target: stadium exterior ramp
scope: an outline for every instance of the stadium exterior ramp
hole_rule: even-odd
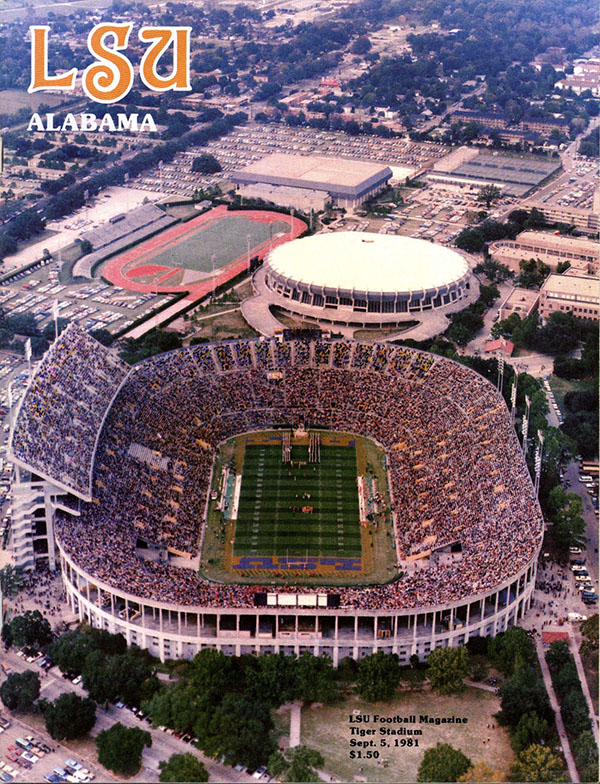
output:
[[[12,534],[16,565],[33,570],[36,560],[47,560],[49,568],[54,569],[55,557],[53,518],[55,508],[66,508],[72,513],[78,513],[79,501],[92,501],[92,473],[97,442],[104,420],[130,369],[116,354],[100,344],[74,323],[63,331],[34,370],[17,410],[10,436],[8,454],[14,465]]]

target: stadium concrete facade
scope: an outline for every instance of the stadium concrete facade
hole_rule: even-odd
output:
[[[343,326],[401,326],[408,323],[433,321],[433,335],[448,321],[440,317],[463,308],[478,295],[479,287],[465,257],[455,251],[423,240],[391,235],[379,235],[363,232],[339,232],[312,236],[293,241],[267,254],[263,267],[254,277],[255,288],[269,304],[303,317]]]
[[[543,532],[543,519],[506,405],[493,386],[474,372],[447,359],[404,347],[349,341],[253,340],[197,346],[157,356],[130,368],[74,325],[65,330],[38,366],[17,409],[8,454],[15,465],[13,546],[17,566],[60,568],[68,602],[81,621],[118,633],[162,658],[191,657],[206,647],[232,654],[277,652],[327,654],[336,664],[345,656],[357,658],[379,651],[397,653],[404,664],[414,653],[424,660],[434,647],[463,645],[470,637],[494,635],[517,623],[530,608]],[[391,499],[392,534],[397,554],[397,575],[389,584],[372,586],[275,584],[256,575],[257,584],[210,583],[198,570],[212,486],[211,463],[217,444],[233,434],[299,423],[353,432],[378,440],[385,448]]]

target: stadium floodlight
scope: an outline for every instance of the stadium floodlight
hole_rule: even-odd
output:
[[[525,458],[528,450],[528,431],[530,408],[530,398],[526,394],[525,398],[526,406],[526,411],[523,417],[522,422],[523,454]]]

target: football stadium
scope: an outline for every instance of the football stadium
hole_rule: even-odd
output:
[[[402,346],[331,339],[308,335],[205,344],[161,354],[130,367],[75,325],[69,325],[38,364],[15,413],[8,452],[17,472],[13,492],[13,540],[17,566],[60,569],[68,602],[78,619],[123,635],[161,658],[189,658],[206,647],[232,654],[277,652],[331,656],[334,663],[380,651],[397,653],[404,664],[414,653],[424,660],[434,647],[463,645],[470,637],[494,635],[517,623],[530,607],[543,531],[542,514],[503,398],[485,378],[451,360]],[[392,560],[374,582],[368,577],[386,557],[384,539]],[[219,580],[210,576],[210,568],[221,570]]]
[[[336,232],[305,237],[267,252],[263,266],[253,277],[254,288],[266,303],[306,319],[352,327],[388,327],[419,323],[431,323],[434,335],[445,330],[447,323],[446,315],[466,307],[479,290],[466,258],[458,252],[423,240],[393,235],[380,235],[363,232]]]

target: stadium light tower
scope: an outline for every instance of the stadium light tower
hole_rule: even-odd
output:
[[[517,393],[518,377],[519,373],[517,367],[514,370],[514,377],[512,386],[511,391],[511,423],[514,425],[516,417],[516,405]]]
[[[504,374],[505,361],[503,355],[497,355],[498,372],[498,376],[497,389],[502,393],[503,386]]]
[[[528,449],[528,429],[530,409],[530,398],[526,394],[525,398],[526,406],[526,411],[523,417],[522,424],[522,429],[523,445],[522,443],[523,453],[524,457],[526,457]]]
[[[247,265],[249,271],[250,265],[250,246],[251,234],[247,234]]]
[[[212,254],[211,259],[211,272],[212,290],[211,301],[214,300],[216,287],[215,286],[215,279],[214,274],[216,254]]]
[[[535,492],[538,497],[539,495],[540,483],[541,477],[542,457],[543,453],[544,437],[542,431],[538,429],[537,433],[538,439],[538,443],[536,450],[534,466],[535,470]]]

